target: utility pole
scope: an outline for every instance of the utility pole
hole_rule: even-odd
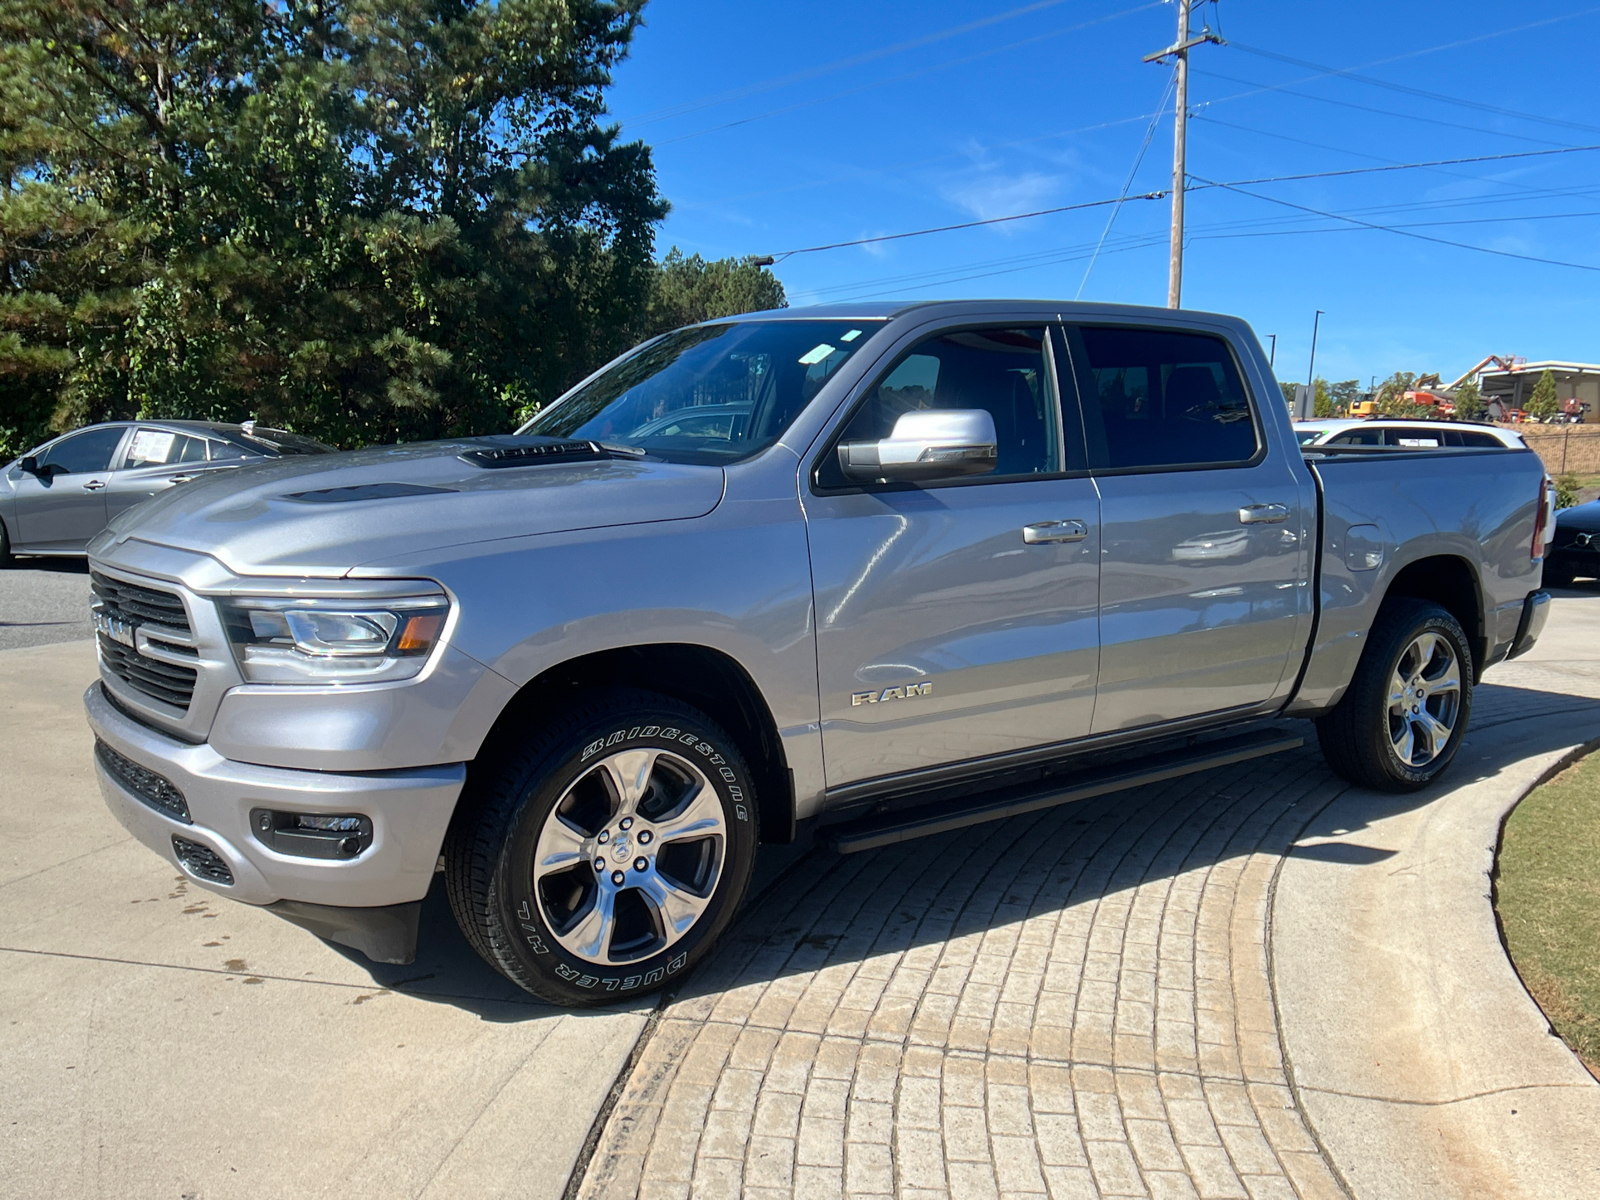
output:
[[[1271,342],[1271,346],[1269,354],[1269,366],[1275,366],[1275,356],[1276,334],[1267,334]]]
[[[1144,57],[1144,62],[1161,61],[1174,57],[1176,65],[1176,83],[1171,230],[1170,240],[1168,308],[1180,308],[1182,282],[1186,159],[1187,87],[1188,52],[1195,46],[1207,43],[1223,44],[1223,39],[1205,26],[1193,39],[1189,35],[1190,10],[1207,0],[1177,0],[1178,13],[1177,38],[1171,47]]]

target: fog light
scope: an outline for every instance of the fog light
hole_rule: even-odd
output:
[[[371,818],[358,814],[326,814],[300,813],[254,808],[250,815],[251,825],[258,839],[277,853],[298,857],[346,860],[356,858],[372,845],[373,827]]]

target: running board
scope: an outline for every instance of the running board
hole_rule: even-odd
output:
[[[1165,754],[1132,769],[1122,765],[1089,770],[1078,775],[1070,785],[1062,788],[1059,779],[1048,784],[1009,789],[997,799],[995,794],[942,803],[934,807],[870,817],[819,831],[839,854],[849,854],[1071,803],[1298,748],[1305,742],[1302,736],[1261,730],[1199,744]]]

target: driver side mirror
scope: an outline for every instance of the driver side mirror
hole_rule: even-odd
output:
[[[837,447],[842,474],[853,482],[918,482],[991,473],[997,466],[997,434],[992,414],[984,409],[907,411],[898,418],[890,437],[879,441],[842,443]]]
[[[41,470],[37,459],[34,455],[25,456],[18,460],[17,465],[18,469],[24,472],[37,476],[41,474]]]

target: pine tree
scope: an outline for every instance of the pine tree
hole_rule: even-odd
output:
[[[1525,413],[1537,420],[1543,421],[1555,415],[1558,410],[1557,389],[1552,370],[1546,369],[1539,378],[1528,401],[1524,406]]]
[[[1455,418],[1462,421],[1477,421],[1482,419],[1488,410],[1482,398],[1478,382],[1469,379],[1458,388],[1454,398]]]
[[[32,441],[47,417],[57,426],[139,414],[263,420],[346,445],[506,429],[520,406],[552,396],[639,337],[654,285],[653,230],[664,214],[649,150],[604,122],[604,91],[637,26],[642,0],[315,0],[0,0],[0,375],[0,456]]]

